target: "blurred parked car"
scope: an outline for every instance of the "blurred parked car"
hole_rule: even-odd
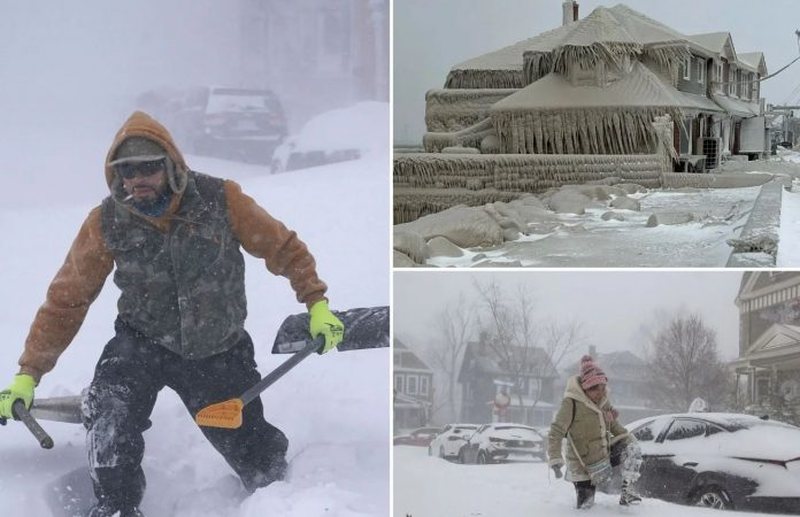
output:
[[[185,152],[255,163],[270,164],[275,149],[287,138],[288,130],[284,110],[276,95],[271,90],[218,87],[201,87],[181,90],[148,91],[138,97],[137,104],[165,124],[181,148]]]
[[[640,442],[643,454],[643,465],[637,487],[643,495],[679,503],[726,509],[751,509],[800,513],[800,428],[743,414],[713,413],[687,413],[666,415],[638,420],[626,426]]]
[[[546,449],[543,437],[533,428],[525,425],[509,423],[493,423],[481,426],[460,449],[458,456],[461,463],[469,463],[485,464],[512,459],[532,459],[536,458],[546,461]]]
[[[372,102],[358,103],[347,108],[337,109],[320,114],[308,121],[297,134],[290,136],[274,153],[271,169],[273,173],[313,167],[332,163],[358,159],[373,153],[388,150],[388,103]]]
[[[436,436],[431,443],[428,450],[428,455],[435,456],[445,459],[457,458],[459,451],[472,434],[476,431],[479,426],[475,424],[464,424],[452,423],[444,426],[441,433]]]
[[[408,445],[428,447],[432,440],[442,429],[438,427],[424,427],[413,430],[406,434],[398,435],[393,438],[393,445]]]

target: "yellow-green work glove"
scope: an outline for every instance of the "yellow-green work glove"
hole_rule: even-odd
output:
[[[30,408],[34,395],[35,380],[29,374],[17,374],[12,383],[8,388],[0,392],[0,418],[9,419],[13,419],[12,408],[13,403],[17,400],[22,400],[27,408]]]
[[[322,334],[325,339],[325,343],[322,353],[327,352],[336,347],[342,341],[344,332],[344,324],[329,310],[327,301],[321,300],[313,305],[309,310],[310,317],[309,324],[309,331],[313,339]]]

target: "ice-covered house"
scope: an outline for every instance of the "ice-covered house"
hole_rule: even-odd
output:
[[[559,375],[544,350],[537,347],[524,348],[493,343],[484,335],[477,341],[469,343],[465,351],[457,381],[462,385],[462,420],[477,423],[486,423],[494,421],[513,422],[539,426],[549,425],[553,415],[554,382]]]
[[[489,190],[530,192],[570,183],[581,183],[611,176],[649,186],[660,186],[661,174],[670,171],[714,169],[727,153],[763,154],[768,150],[765,119],[749,122],[761,114],[758,80],[767,74],[762,54],[736,54],[729,36],[720,47],[716,35],[687,36],[622,4],[609,8],[601,6],[579,19],[577,1],[564,2],[564,24],[542,34],[455,65],[448,74],[444,87],[426,93],[426,122],[428,130],[422,141],[428,155],[396,156],[394,170],[396,219],[410,217],[397,207],[408,202],[424,188],[429,196],[443,196],[442,188],[462,188],[458,202],[476,204],[490,200]]]
[[[518,154],[640,154],[653,150],[654,132],[651,121],[658,115],[668,114],[678,122],[673,131],[675,152],[686,157],[703,154],[703,138],[724,137],[720,151],[738,152],[743,143],[741,121],[761,115],[759,79],[767,74],[762,52],[737,55],[729,32],[687,36],[620,3],[612,8],[599,7],[586,16],[540,35],[454,66],[445,82],[445,89],[428,92],[426,116],[430,131],[425,138],[427,150],[439,150],[450,143],[482,147],[482,151]],[[759,152],[765,152],[763,119],[758,137]],[[577,14],[577,2],[565,2],[565,13],[570,11]],[[752,141],[748,140],[745,152],[753,151]]]
[[[800,425],[800,341],[800,272],[787,271],[763,272],[744,272],[736,302],[740,315],[739,357],[732,365],[736,375],[740,403],[753,413],[768,413],[779,419],[782,415]]]
[[[406,429],[422,426],[428,423],[433,403],[433,372],[422,359],[421,359],[401,341],[395,338],[393,344],[393,367],[394,399],[393,408],[395,429]]]

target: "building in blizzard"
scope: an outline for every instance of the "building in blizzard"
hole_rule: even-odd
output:
[[[712,170],[727,158],[749,159],[764,156],[769,152],[768,134],[759,81],[768,74],[763,52],[737,53],[730,32],[686,35],[622,4],[597,8],[581,19],[576,1],[563,3],[564,24],[547,32],[457,64],[449,72],[442,88],[426,92],[424,153],[395,156],[394,175],[396,224],[458,204],[479,205],[508,198],[513,193],[540,192],[549,188],[613,178],[652,187],[662,186],[664,172]]]
[[[800,425],[800,336],[800,272],[784,271],[744,272],[736,302],[740,315],[739,358],[731,365],[736,374],[738,403],[748,412],[755,414],[769,414],[774,418],[790,421]]]
[[[367,100],[389,101],[389,0],[298,0],[291,2],[279,0],[239,0],[241,25],[240,80],[243,86],[254,88],[269,88],[276,92],[287,107],[287,114],[294,129],[315,115],[328,110]]]
[[[499,342],[483,333],[479,340],[467,344],[457,380],[462,387],[462,404],[461,417],[463,421],[476,423],[503,422],[512,422],[536,426],[548,426],[553,419],[554,384],[558,374],[545,350],[538,347],[521,347]]]
[[[393,342],[393,371],[394,399],[393,403],[394,425],[395,430],[412,428],[424,426],[429,422],[434,399],[433,386],[433,371],[411,350],[402,342],[395,338]]]

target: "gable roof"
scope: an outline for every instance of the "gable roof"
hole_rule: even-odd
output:
[[[495,77],[502,78],[502,84],[490,87],[523,87],[526,83],[520,83],[523,79],[524,54],[528,52],[545,53],[568,49],[572,50],[600,46],[612,53],[617,51],[611,47],[625,48],[638,53],[645,46],[683,45],[687,43],[686,37],[677,31],[622,4],[618,4],[612,8],[598,7],[587,16],[573,23],[559,27],[494,51],[467,60],[452,67],[445,84],[445,88],[462,88],[479,87],[477,78],[489,72],[495,72]]]
[[[511,373],[502,363],[502,359],[494,348],[482,342],[470,342],[466,348],[459,375],[459,382],[463,382],[478,373],[494,376],[510,375]],[[520,347],[509,347],[510,354],[517,357],[518,361],[525,361],[529,366],[529,377],[548,378],[557,378],[558,374],[546,352],[542,348],[532,347],[524,349]]]
[[[431,370],[424,361],[423,361],[403,343],[399,339],[394,338],[393,346],[394,354],[394,368],[396,371],[405,370],[424,370],[430,372]]]
[[[731,61],[737,61],[737,56],[731,34],[723,31],[724,32],[717,32],[697,34],[687,36],[688,40],[703,49],[707,50],[715,55],[724,57]]]
[[[681,92],[659,77],[652,70],[636,60],[631,67],[631,72],[616,81],[605,86],[589,85],[573,85],[567,78],[560,74],[552,73],[494,104],[489,112],[504,112],[595,108],[650,108],[657,107],[683,109],[700,109],[714,111],[723,111],[709,100],[702,97]]]
[[[800,272],[794,271],[750,271],[743,273],[742,279],[736,301],[737,304],[750,299],[767,294],[791,285],[796,285],[800,284]]]
[[[742,53],[737,56],[740,64],[754,72],[761,74],[762,76],[766,76],[768,72],[767,69],[764,54],[763,52],[750,52],[746,53]]]

